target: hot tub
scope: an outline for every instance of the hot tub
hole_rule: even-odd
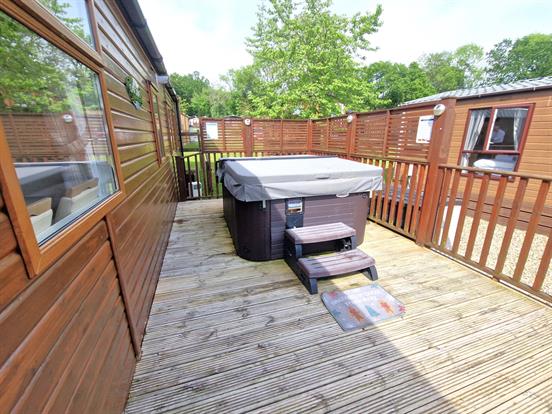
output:
[[[296,156],[282,157],[246,158],[224,158],[219,161],[217,171],[217,179],[223,183],[223,194],[224,214],[237,254],[242,258],[258,261],[283,258],[284,230],[289,228],[341,222],[356,229],[357,244],[362,244],[368,210],[368,195],[370,191],[380,190],[382,185],[382,168],[334,157]],[[316,250],[306,247],[306,253],[331,249],[332,247],[317,243]]]

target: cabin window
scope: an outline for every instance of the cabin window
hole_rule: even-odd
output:
[[[157,141],[157,151],[159,158],[159,163],[165,156],[165,144],[163,140],[163,126],[161,123],[161,108],[159,105],[159,101],[157,97],[157,94],[151,82],[148,82],[148,95],[151,101],[150,108],[153,125],[155,132],[155,138]]]
[[[108,198],[118,190],[112,150],[105,117],[98,74],[8,16],[0,12],[0,120],[34,232],[39,245],[47,241]]]
[[[92,28],[89,13],[88,5],[86,0],[37,0],[63,23],[67,27],[73,32],[87,43],[93,48],[96,47],[92,33]]]
[[[526,106],[514,107],[486,108],[470,110],[467,129],[460,161],[461,165],[485,169],[509,171],[517,170],[524,138],[527,130],[530,107]]]

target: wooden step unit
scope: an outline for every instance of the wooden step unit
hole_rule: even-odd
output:
[[[308,278],[317,278],[326,277],[344,274],[370,268],[375,265],[375,260],[370,256],[358,249],[340,252],[329,255],[314,257],[305,257],[298,259],[299,266]]]
[[[370,256],[356,248],[356,233],[354,229],[340,222],[321,225],[287,229],[285,235],[284,248],[286,261],[310,293],[314,294],[318,292],[317,283],[317,278],[336,276],[359,271],[363,273],[372,280],[377,280],[378,276],[375,265],[375,260]],[[333,254],[313,257],[303,257],[303,244],[322,243],[335,240],[338,252]]]
[[[313,226],[294,228],[286,230],[286,237],[288,237],[297,244],[304,244],[321,242],[341,239],[356,236],[356,233],[355,229],[340,222],[338,223],[333,223]]]

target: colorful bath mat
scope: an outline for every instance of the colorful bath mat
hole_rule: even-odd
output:
[[[365,286],[344,291],[338,290],[322,293],[321,298],[328,310],[343,330],[348,331],[364,328],[378,322],[400,316],[405,313],[405,306],[386,291],[378,284],[372,284]]]

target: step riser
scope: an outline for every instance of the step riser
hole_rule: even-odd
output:
[[[356,231],[342,223],[334,223],[323,225],[290,229],[286,230],[284,241],[284,259],[312,295],[317,293],[317,278],[337,276],[360,271],[372,280],[377,280],[377,275],[374,259],[356,248]],[[309,245],[327,243],[335,240],[336,250],[342,250],[338,254],[316,257],[303,257],[304,252],[303,245]]]

